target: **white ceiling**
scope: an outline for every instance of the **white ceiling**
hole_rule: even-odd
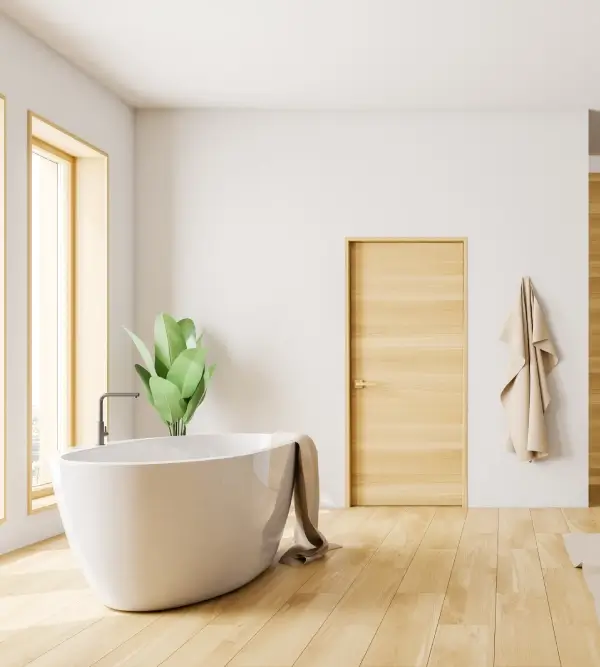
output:
[[[0,0],[0,9],[31,32],[135,106],[156,107],[352,108],[429,109],[574,109],[600,108],[600,2],[596,0],[99,0]]]

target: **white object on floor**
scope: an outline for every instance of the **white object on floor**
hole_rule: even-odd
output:
[[[593,597],[597,616],[600,620],[600,534],[590,533],[571,533],[563,535],[566,550],[572,564],[576,567],[582,569],[583,575],[587,585]]]
[[[126,441],[64,454],[55,463],[54,481],[60,511],[69,544],[80,558],[85,576],[104,604],[115,609],[130,611],[160,610],[194,603],[226,593],[247,583],[270,566],[278,549],[291,502],[296,444],[290,441],[271,447],[271,434],[211,434]]]

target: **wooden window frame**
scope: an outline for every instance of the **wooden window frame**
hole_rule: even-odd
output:
[[[52,483],[48,483],[36,487],[32,487],[31,492],[31,499],[35,500],[53,495],[54,493],[54,489]]]
[[[0,212],[0,232],[3,244],[2,253],[2,285],[0,291],[2,302],[0,309],[2,320],[2,333],[3,339],[0,346],[1,364],[0,372],[2,376],[0,380],[2,388],[2,396],[0,404],[0,418],[2,425],[0,432],[0,456],[2,460],[2,474],[0,478],[2,502],[0,517],[0,526],[7,520],[7,487],[8,477],[7,473],[6,400],[7,377],[6,370],[6,333],[6,303],[7,299],[6,284],[6,265],[7,253],[6,249],[7,231],[7,152],[6,148],[7,126],[7,104],[6,97],[0,93],[0,100],[2,104],[2,117],[0,121],[0,127],[2,134],[2,149],[0,153],[0,162],[2,166],[2,177],[0,181],[0,188],[2,188],[2,206]]]
[[[28,257],[28,395],[27,412],[28,434],[27,438],[28,494],[28,513],[31,514],[55,507],[56,503],[45,503],[36,508],[33,501],[54,495],[53,483],[48,483],[33,487],[32,482],[33,473],[32,468],[32,434],[31,430],[32,418],[32,246],[32,166],[33,154],[37,153],[43,157],[44,153],[69,164],[70,168],[69,197],[69,211],[67,285],[67,308],[68,312],[67,329],[68,378],[67,385],[67,442],[70,447],[75,445],[76,403],[76,360],[77,356],[76,345],[76,246],[77,212],[76,198],[77,192],[77,158],[33,135],[32,128],[32,119],[30,113],[28,137],[28,163],[29,167],[28,178]]]
[[[71,158],[75,160],[71,173],[74,180],[71,195],[71,222],[74,226],[71,235],[70,291],[72,299],[70,311],[71,319],[68,363],[71,363],[70,390],[72,394],[69,403],[72,407],[67,428],[71,430],[70,445],[95,442],[96,428],[95,398],[109,390],[110,326],[110,285],[109,262],[110,232],[110,160],[107,152],[29,109],[27,116],[28,158],[28,251],[28,346],[29,351],[28,388],[28,510],[29,515],[56,507],[50,483],[32,490],[31,373],[32,326],[31,317],[31,246],[32,218],[32,150],[34,142],[64,159]],[[107,412],[106,420],[108,425],[110,413]]]

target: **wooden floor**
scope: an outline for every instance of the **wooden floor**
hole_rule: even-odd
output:
[[[329,538],[345,546],[323,560],[300,568],[276,566],[240,591],[210,602],[170,612],[138,614],[117,613],[102,606],[88,588],[63,537],[0,558],[0,667],[75,667],[224,667],[359,667],[600,667],[600,632],[589,593],[579,572],[568,563],[560,535],[569,531],[600,532],[600,510],[464,510],[457,508],[355,508],[323,513],[322,526]]]

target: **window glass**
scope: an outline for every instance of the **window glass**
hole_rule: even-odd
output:
[[[32,158],[31,272],[31,402],[32,431],[31,476],[33,489],[51,485],[51,460],[68,446],[70,439],[69,417],[70,373],[69,345],[71,321],[70,309],[71,299],[70,270],[71,225],[71,175],[72,163],[49,150],[34,146]]]

